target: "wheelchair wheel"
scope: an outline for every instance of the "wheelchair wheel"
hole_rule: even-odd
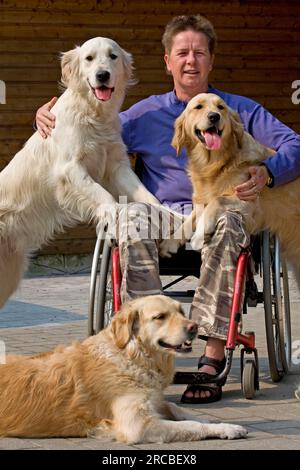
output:
[[[103,233],[100,233],[97,240],[94,252],[91,274],[90,291],[88,314],[88,335],[92,335],[97,333],[109,323],[112,313],[112,300],[110,266],[110,241],[103,240]]]
[[[101,254],[103,247],[102,233],[100,233],[97,239],[94,251],[91,271],[90,288],[89,300],[88,309],[88,336],[95,334],[94,324],[95,306],[95,299],[96,287],[99,280],[98,271],[98,266],[101,260]]]
[[[263,290],[265,317],[266,334],[270,373],[271,377],[274,382],[280,381],[284,374],[289,371],[291,360],[291,334],[290,311],[289,290],[286,263],[284,259],[280,254],[280,244],[278,238],[270,235],[266,230],[263,234],[262,259],[263,269]]]
[[[257,373],[256,368],[255,361],[251,359],[252,360],[247,360],[244,366],[242,376],[242,387],[243,395],[244,395],[246,399],[252,399],[255,397],[256,389],[257,389],[256,382],[256,377]]]
[[[96,301],[95,324],[95,329],[97,333],[104,328],[110,323],[113,312],[112,280],[111,275],[111,242],[105,239],[103,246],[99,276],[98,288],[97,292]]]

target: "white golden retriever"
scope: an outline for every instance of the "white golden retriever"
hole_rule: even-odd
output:
[[[56,125],[50,138],[45,140],[36,132],[9,164],[0,174],[0,308],[16,288],[24,271],[28,254],[38,248],[64,227],[75,225],[78,221],[111,222],[115,214],[117,205],[116,200],[120,194],[128,197],[128,201],[137,201],[158,204],[156,198],[146,190],[132,170],[120,134],[121,129],[118,114],[124,98],[126,88],[130,82],[132,74],[132,62],[131,55],[124,51],[117,43],[110,39],[97,37],[87,41],[81,46],[62,54],[62,82],[67,89],[58,100],[52,110],[56,117]]]
[[[95,436],[104,430],[120,441],[131,444],[155,442],[194,441],[209,438],[236,439],[246,436],[247,432],[242,426],[223,423],[202,423],[175,405],[164,401],[163,391],[172,381],[174,370],[174,354],[183,350],[182,344],[193,339],[197,333],[197,324],[185,318],[179,302],[160,295],[136,299],[123,305],[120,312],[115,315],[109,327],[81,343],[74,344],[68,347],[59,347],[51,353],[42,354],[34,357],[8,356],[6,364],[0,366],[0,436],[34,437]]]

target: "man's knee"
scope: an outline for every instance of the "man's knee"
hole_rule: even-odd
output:
[[[229,210],[224,212],[218,220],[217,223],[217,228],[224,227],[229,229],[232,228],[243,227],[244,225],[243,216],[239,212],[235,212]]]
[[[158,207],[145,203],[138,203],[134,202],[120,207],[119,214],[119,236],[121,240],[144,240],[149,239],[156,240],[160,238],[159,234],[160,226],[160,211]]]
[[[217,224],[215,233],[213,237],[214,243],[219,239],[219,243],[224,243],[226,247],[230,245],[234,246],[238,246],[240,248],[245,248],[249,245],[250,241],[250,235],[247,231],[245,225],[242,214],[232,211],[225,211],[219,219]]]

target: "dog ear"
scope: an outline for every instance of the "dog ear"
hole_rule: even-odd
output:
[[[230,109],[229,112],[230,112],[230,116],[232,129],[233,134],[237,142],[238,147],[242,149],[242,145],[244,130],[244,128],[238,113]]]
[[[122,49],[122,57],[123,67],[125,75],[125,81],[126,79],[128,85],[133,85],[137,82],[136,81],[133,77],[133,73],[134,69],[133,64],[133,59],[131,54]]]
[[[184,112],[176,119],[175,124],[175,131],[171,144],[176,150],[178,156],[185,142],[185,129],[184,125],[185,119],[185,114]]]
[[[62,71],[61,82],[63,86],[68,87],[69,84],[71,79],[74,75],[78,74],[79,66],[79,53],[80,47],[76,45],[76,48],[67,52],[63,53],[61,53],[61,67]]]
[[[138,311],[132,308],[131,302],[124,304],[121,309],[113,318],[111,326],[111,330],[114,338],[115,343],[121,350],[127,345],[129,341],[132,336],[134,328],[134,324],[138,317]]]

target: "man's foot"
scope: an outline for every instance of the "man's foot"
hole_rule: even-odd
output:
[[[197,404],[202,403],[209,403],[219,401],[222,397],[222,386],[225,383],[226,379],[221,382],[223,383],[212,383],[209,381],[210,377],[220,373],[224,369],[225,365],[225,357],[221,360],[211,358],[204,355],[200,357],[198,365],[198,369],[203,377],[206,383],[198,384],[190,384],[187,388],[182,396],[181,401],[183,403]]]

